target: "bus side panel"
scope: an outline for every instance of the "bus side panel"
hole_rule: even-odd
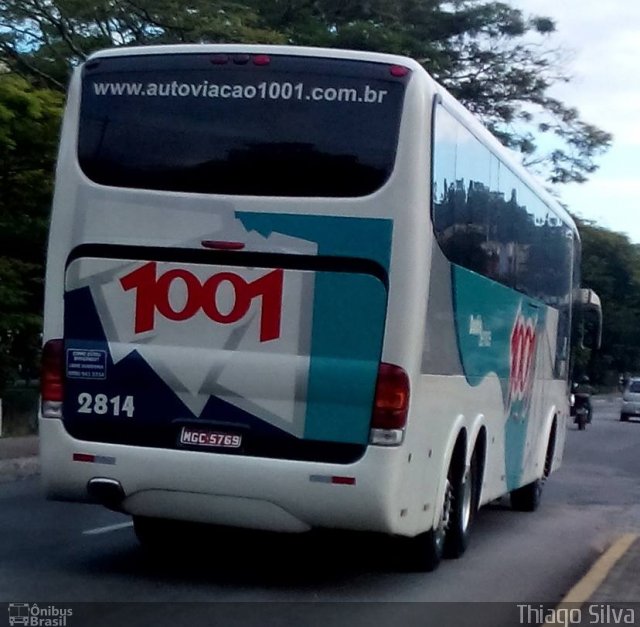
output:
[[[422,365],[423,379],[422,402],[430,413],[434,439],[441,444],[450,440],[452,429],[478,432],[472,427],[478,420],[487,427],[487,453],[482,498],[484,502],[519,487],[541,475],[548,436],[557,407],[562,407],[562,382],[553,379],[553,363],[558,322],[557,313],[542,303],[447,261],[438,247],[434,249],[425,342]],[[562,441],[557,439],[556,466],[561,456]]]

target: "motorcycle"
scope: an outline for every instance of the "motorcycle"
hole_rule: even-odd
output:
[[[576,393],[572,394],[573,400],[571,408],[571,413],[574,418],[574,424],[577,424],[579,430],[585,430],[587,424],[591,422],[592,416],[592,409],[591,405],[590,394],[585,394]]]

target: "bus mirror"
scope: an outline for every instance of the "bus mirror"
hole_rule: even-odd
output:
[[[582,306],[587,307],[592,307],[601,310],[601,302],[599,296],[592,290],[587,288],[583,288],[579,290],[579,301]]]
[[[584,347],[597,350],[601,347],[602,329],[602,311],[600,297],[592,290],[587,288],[583,288],[578,291],[578,301],[581,310],[582,326],[582,343]]]

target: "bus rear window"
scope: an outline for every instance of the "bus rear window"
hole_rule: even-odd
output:
[[[91,180],[107,186],[186,192],[268,196],[356,197],[370,194],[382,186],[391,173],[395,159],[404,93],[408,76],[395,76],[387,64],[291,56],[183,54],[104,58],[90,63],[84,68],[78,149],[80,167]]]

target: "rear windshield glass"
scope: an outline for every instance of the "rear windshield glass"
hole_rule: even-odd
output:
[[[629,385],[629,389],[628,387],[629,392],[634,393],[639,393],[640,391],[640,381],[632,381]]]
[[[303,57],[248,55],[175,54],[106,58],[88,64],[83,71],[83,81],[78,150],[80,166],[88,177],[99,184],[132,188],[241,195],[354,197],[372,193],[388,179],[394,164],[404,92],[408,76],[394,77],[388,64]]]

